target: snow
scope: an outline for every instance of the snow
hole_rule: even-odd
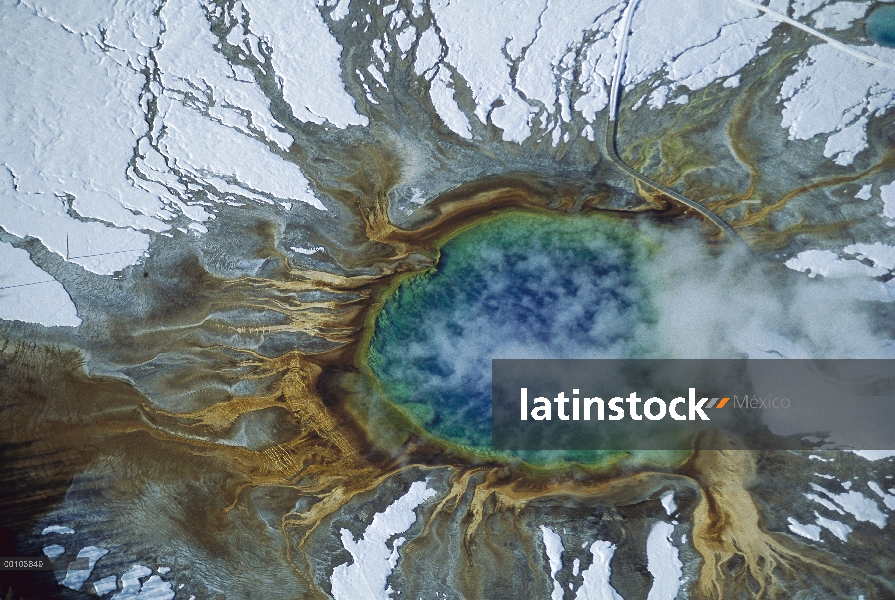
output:
[[[889,510],[895,510],[895,495],[889,494],[884,491],[877,483],[870,481],[872,482],[868,482],[868,486],[881,498],[882,498],[884,503]]]
[[[33,237],[39,239],[47,249],[65,258],[68,239],[71,261],[97,274],[111,274],[137,262],[149,247],[149,236],[139,231],[109,227],[94,221],[86,222],[69,217],[67,203],[51,194],[37,193],[26,194],[14,192],[11,181],[6,187],[0,170],[0,224],[7,232],[20,238]],[[47,278],[41,277],[33,281]]]
[[[739,86],[741,82],[741,75],[734,75],[725,80],[722,84],[723,88],[735,88]]]
[[[117,576],[111,575],[94,582],[94,591],[97,596],[102,596],[110,592],[117,590]]]
[[[413,4],[412,15],[415,18],[419,18],[423,13],[424,0],[412,0]]]
[[[375,65],[371,63],[367,68],[367,70],[379,84],[379,85],[387,90],[388,88],[383,75],[380,71]]]
[[[836,494],[829,491],[815,483],[810,483],[811,487],[816,491],[822,493],[832,500],[847,512],[851,513],[858,521],[868,521],[873,523],[880,528],[884,528],[886,521],[886,515],[880,511],[876,502],[857,491],[852,490],[845,493]]]
[[[867,200],[871,199],[872,189],[872,184],[867,184],[862,186],[855,196],[856,199]]]
[[[840,1],[826,6],[812,15],[815,26],[822,29],[826,29],[845,30],[851,27],[852,22],[863,17],[866,13],[869,7],[869,3],[845,1]]]
[[[798,254],[784,263],[786,267],[801,272],[807,272],[810,278],[820,275],[826,278],[844,278],[860,276],[879,276],[887,273],[888,269],[881,266],[869,266],[857,260],[841,259],[838,254],[828,250],[807,250]]]
[[[876,242],[872,244],[862,243],[852,244],[843,248],[844,252],[855,255],[860,259],[870,260],[874,266],[889,270],[895,269],[895,246],[884,244],[880,242]]]
[[[112,273],[139,261],[148,246],[149,237],[135,229],[163,231],[170,227],[161,220],[170,217],[158,195],[137,187],[127,174],[135,143],[147,128],[140,102],[143,78],[136,69],[146,63],[149,48],[156,42],[158,32],[152,17],[152,2],[133,7],[123,3],[97,2],[81,5],[37,1],[31,9],[24,4],[4,5],[4,33],[0,61],[5,87],[0,99],[0,112],[4,125],[0,130],[0,227],[19,237],[35,237],[52,251],[64,256],[66,233],[72,237],[73,253],[86,257],[73,261],[98,274]],[[108,52],[100,48],[100,25],[105,33]],[[87,222],[73,218],[74,213],[95,221]],[[112,256],[104,253],[129,250]],[[21,60],[23,56],[41,60]]]
[[[608,89],[611,83],[615,62],[615,41],[610,34],[621,14],[622,5],[619,4],[609,13],[600,18],[592,29],[600,36],[585,50],[581,68],[581,74],[578,84],[579,89],[582,94],[574,103],[574,107],[588,123],[593,123],[597,113],[608,107],[609,101]]]
[[[424,31],[420,38],[416,52],[416,60],[414,64],[414,70],[417,75],[422,75],[431,69],[437,64],[442,51],[441,42],[434,27],[430,27]]]
[[[815,510],[816,523],[820,526],[829,530],[835,536],[843,542],[847,541],[848,534],[852,531],[851,527],[841,522],[829,519],[820,515]]]
[[[169,226],[160,220],[165,207],[157,196],[136,187],[126,174],[136,141],[148,128],[139,102],[144,78],[130,66],[128,51],[116,55],[103,52],[97,40],[99,20],[115,40],[131,36],[128,8],[101,0],[81,9],[38,0],[34,9],[45,17],[38,17],[24,4],[3,7],[3,43],[0,52],[0,71],[3,75],[4,93],[0,95],[0,113],[4,124],[0,132],[0,166],[14,175],[14,192],[2,191],[3,196],[24,199],[40,194],[48,196],[73,195],[72,209],[82,215],[121,227],[165,231]],[[5,210],[0,209],[0,226],[5,226]],[[145,43],[154,44],[151,30]],[[22,60],[22,57],[41,57],[37,60]],[[144,5],[151,10],[151,1]]]
[[[41,535],[46,535],[51,533],[62,534],[74,534],[75,532],[73,529],[67,526],[57,525],[51,525],[43,528]],[[1,264],[4,261],[0,261]]]
[[[633,17],[623,84],[630,86],[644,81],[664,68],[670,81],[694,91],[701,89],[718,79],[733,76],[754,58],[763,44],[769,40],[776,23],[769,19],[761,17],[755,9],[733,2],[716,2],[712,0],[656,0],[640,3]]]
[[[65,551],[64,547],[60,545],[56,544],[52,544],[43,548],[43,552],[49,559],[54,559],[62,555]]]
[[[848,451],[867,459],[865,460],[875,461],[884,459],[895,456],[895,450],[850,450]]]
[[[82,322],[77,314],[77,310],[68,293],[61,284],[33,263],[28,252],[0,240],[0,319],[14,320],[51,326],[65,326],[78,327]],[[44,529],[43,534],[52,533],[74,533],[70,528],[59,526],[52,526]]]
[[[673,514],[677,510],[677,506],[674,499],[674,492],[670,492],[661,498],[661,503],[664,508],[669,516]]]
[[[807,499],[814,501],[828,509],[843,515],[846,513],[842,509],[835,505],[830,502],[830,501],[815,494],[806,493],[804,494]]]
[[[789,529],[798,535],[814,541],[820,541],[820,534],[821,530],[820,526],[811,524],[806,525],[802,524],[792,517],[788,517]]]
[[[737,72],[752,60],[769,38],[777,22],[762,16],[755,8],[735,3],[717,3],[710,0],[656,0],[638,5],[602,0],[583,4],[569,0],[532,0],[507,4],[494,0],[476,2],[435,0],[431,5],[437,26],[448,49],[446,60],[465,79],[475,102],[474,113],[484,125],[490,123],[502,131],[502,140],[521,144],[532,135],[532,122],[539,114],[542,130],[551,132],[554,146],[572,132],[561,130],[561,123],[571,122],[573,108],[590,124],[609,103],[607,91],[613,73],[618,42],[624,39],[619,22],[625,5],[634,11],[623,83],[629,87],[643,82],[661,72],[668,86],[653,95],[651,106],[658,109],[666,105],[670,91],[681,85],[696,91],[719,79],[738,85]],[[432,27],[423,34],[417,50],[415,73],[424,74],[438,63],[441,45]],[[683,93],[674,102],[684,104],[690,98]],[[432,93],[443,93],[443,86],[432,87]],[[518,60],[518,68],[514,73],[509,62]],[[559,119],[547,119],[558,112]]]
[[[391,588],[386,589],[388,577],[397,564],[399,555],[398,550],[405,540],[403,537],[395,539],[390,549],[386,541],[396,534],[406,532],[416,521],[415,508],[436,494],[435,490],[428,487],[425,481],[413,483],[407,493],[381,512],[375,514],[371,523],[366,529],[361,540],[356,541],[348,529],[341,529],[341,538],[343,546],[352,555],[353,563],[346,563],[336,566],[332,574],[332,594],[335,600],[355,600],[362,598],[372,600],[389,599]]]
[[[866,128],[869,116],[882,116],[895,102],[895,84],[890,67],[882,64],[871,64],[830,44],[822,44],[810,47],[805,59],[799,62],[794,73],[786,78],[781,87],[780,95],[783,105],[781,126],[789,130],[789,140],[808,140],[820,134],[830,134],[823,154],[843,167],[851,164],[855,157],[867,147]],[[895,53],[878,47],[876,54],[891,60],[895,59]],[[842,77],[841,73],[849,73],[849,77]]]
[[[528,138],[531,132],[531,122],[535,112],[530,105],[523,100],[518,94],[510,94],[504,101],[504,105],[494,108],[491,112],[491,121],[497,127],[503,130],[502,140],[520,144]]]
[[[85,582],[90,576],[97,561],[108,553],[106,549],[93,546],[88,546],[81,549],[77,554],[77,558],[88,558],[88,569],[69,569],[64,579],[60,583],[64,586],[76,591],[80,590]]]
[[[113,600],[123,600],[128,597],[136,595],[139,591],[141,586],[140,579],[150,576],[152,573],[151,569],[141,565],[135,565],[123,574],[121,578],[122,589],[120,593],[113,596]]]
[[[175,596],[172,584],[163,580],[159,575],[152,575],[151,569],[141,565],[135,565],[121,576],[122,589],[110,598],[113,600],[172,600]],[[140,579],[148,577],[141,585]]]
[[[398,46],[403,53],[409,52],[416,38],[416,28],[412,25],[410,25],[398,33],[396,39]]]
[[[662,109],[666,104],[671,90],[668,85],[662,85],[654,90],[650,95],[647,104],[652,109]]]
[[[883,201],[884,205],[882,216],[895,220],[895,180],[891,184],[880,186],[880,196]]]
[[[310,189],[308,181],[297,166],[272,153],[261,142],[241,134],[175,102],[160,102],[160,106],[166,105],[160,113],[164,123],[164,132],[159,141],[159,148],[175,166],[201,180],[206,179],[213,185],[216,181],[208,174],[216,174],[220,177],[233,180],[235,186],[243,195],[254,192],[270,195],[282,200],[292,200],[306,203],[320,210],[327,210]],[[205,211],[198,207],[192,207],[200,213]]]
[[[144,582],[138,591],[134,590],[125,593],[124,589],[110,598],[113,600],[171,600],[175,597],[175,593],[172,588],[172,584],[163,580],[157,575],[153,575]]]
[[[543,104],[548,113],[553,114],[557,109],[560,93],[555,84],[555,78],[560,77],[571,70],[571,66],[563,61],[566,56],[582,43],[585,33],[594,26],[600,17],[610,11],[614,13],[618,3],[614,0],[597,0],[592,2],[582,3],[575,0],[551,0],[540,19],[540,24],[534,41],[527,49],[524,61],[520,65],[516,82],[516,89],[523,93],[529,101],[535,100]],[[564,99],[568,101],[568,94],[564,93]]]
[[[203,8],[197,0],[172,0],[166,3],[159,17],[166,28],[161,38],[161,46],[155,54],[162,86],[169,96],[180,99],[188,97],[193,106],[199,105],[208,110],[212,118],[247,135],[269,140],[286,150],[292,145],[293,140],[271,115],[269,101],[255,84],[252,74],[245,68],[231,65],[225,57],[214,48],[220,41],[212,33]],[[211,89],[213,102],[206,102],[205,96],[194,93],[198,89]],[[251,127],[245,116],[244,112],[251,114]],[[238,24],[233,30],[244,28]]]
[[[836,165],[845,166],[852,164],[857,154],[868,147],[866,136],[866,127],[868,120],[866,114],[829,137],[825,146],[824,153],[825,158],[833,158]]]
[[[406,13],[402,10],[398,10],[392,17],[390,25],[390,29],[397,29],[403,25],[407,18]]]
[[[581,573],[583,582],[576,595],[576,600],[624,600],[610,584],[611,569],[610,563],[614,554],[616,547],[608,541],[597,540],[591,544],[590,551],[592,558],[592,564]]]
[[[675,600],[680,590],[683,565],[679,558],[678,549],[671,543],[671,536],[674,530],[674,525],[663,522],[657,522],[653,526],[647,538],[647,568],[653,579],[653,583],[646,600]]]
[[[551,595],[551,600],[563,600],[564,592],[562,585],[556,580],[556,575],[562,568],[562,561],[561,556],[564,550],[561,538],[553,530],[548,527],[541,525],[542,536],[550,567],[550,576],[553,581],[553,589]]]
[[[437,114],[449,129],[464,139],[472,139],[471,127],[468,119],[455,101],[450,72],[448,68],[441,66],[430,84],[430,97]]]
[[[792,3],[792,17],[797,19],[814,11],[824,4],[828,0],[794,0]]]
[[[349,13],[350,7],[350,0],[340,0],[336,7],[331,12],[329,16],[334,21],[339,21],[343,19]]]
[[[440,28],[441,34],[449,48],[446,59],[467,82],[476,103],[475,115],[486,125],[495,103],[499,100],[504,104],[493,120],[495,125],[504,130],[504,140],[519,141],[522,133],[530,130],[527,124],[531,108],[519,95],[512,85],[510,66],[504,56],[504,52],[514,59],[520,56],[524,48],[534,40],[539,15],[546,6],[546,1],[523,0],[507,4],[500,0],[432,0],[430,7]]]
[[[285,4],[271,0],[242,0],[249,14],[251,31],[268,42],[273,49],[272,61],[273,69],[280,79],[284,98],[291,107],[294,115],[298,120],[319,123],[327,122],[340,128],[356,125],[367,126],[369,119],[357,112],[354,100],[348,93],[341,78],[341,47],[330,32],[313,0],[297,0]],[[339,11],[340,5],[333,12]]]

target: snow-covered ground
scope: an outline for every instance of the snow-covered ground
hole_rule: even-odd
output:
[[[891,482],[886,482],[882,485],[873,480],[863,481],[861,477],[856,477],[852,480],[839,481],[836,476],[825,473],[814,474],[824,480],[823,485],[812,482],[808,485],[811,490],[802,495],[813,504],[814,523],[802,523],[794,517],[788,517],[788,528],[792,533],[816,542],[826,543],[834,540],[826,536],[830,535],[840,542],[847,543],[852,532],[865,523],[881,530],[886,526],[890,512],[895,510],[895,488],[882,486],[891,486]],[[854,453],[870,461],[889,460],[895,455],[895,451],[854,451]],[[835,462],[835,459],[824,459],[813,457],[826,463]],[[836,487],[842,488],[837,492]]]
[[[683,565],[679,558],[679,549],[671,542],[676,523],[659,522],[654,523],[647,538],[646,547],[647,568],[653,579],[648,596],[648,600],[675,600],[683,582],[682,573]],[[570,584],[569,589],[574,590],[576,600],[623,600],[610,582],[611,572],[610,564],[616,549],[615,545],[606,541],[598,540],[590,544],[591,563],[586,569],[580,571],[581,560],[577,558],[572,563],[572,577],[581,574],[582,582],[576,591],[574,585]],[[548,559],[549,574],[553,584],[551,600],[563,600],[565,591],[557,578],[557,574],[564,569],[563,555],[565,551],[561,536],[549,527],[542,525],[541,530],[545,553]],[[585,543],[581,549],[587,549],[589,544]],[[663,497],[663,505],[667,501]]]
[[[427,481],[414,482],[407,493],[390,505],[383,512],[376,513],[360,540],[356,540],[348,529],[341,529],[341,537],[344,548],[351,554],[353,562],[337,565],[332,574],[332,595],[337,600],[355,600],[359,598],[389,600],[392,590],[387,585],[388,578],[399,561],[399,549],[406,539],[402,537],[395,539],[390,546],[387,542],[395,535],[407,531],[416,521],[416,508],[435,495],[436,491],[428,487]]]
[[[409,4],[361,5],[345,0],[299,0],[286,6],[269,0],[238,0],[228,11],[203,0],[67,3],[43,0],[0,0],[3,21],[0,72],[5,83],[0,98],[0,227],[12,236],[37,238],[49,250],[94,273],[108,275],[140,262],[150,252],[151,236],[174,229],[202,236],[222,204],[260,203],[292,211],[325,211],[327,199],[315,191],[301,167],[284,157],[295,141],[272,107],[271,93],[246,64],[273,70],[276,93],[295,120],[338,129],[368,126],[377,94],[390,92],[388,79],[399,61],[409,61],[439,119],[459,138],[475,143],[493,125],[508,145],[544,140],[556,146],[581,136],[593,141],[607,106],[619,37],[627,39],[623,85],[627,93],[648,80],[653,87],[632,103],[635,110],[657,110],[689,102],[692,93],[714,84],[736,89],[743,69],[763,52],[777,28],[799,26],[815,40],[779,89],[781,124],[794,142],[825,136],[824,155],[840,167],[850,165],[867,147],[867,126],[895,104],[895,51],[870,44],[850,45],[831,38],[855,27],[871,4],[846,0],[772,0],[766,5],[744,0],[519,0],[416,0]],[[364,49],[371,58],[352,73],[344,66],[347,53],[332,31],[336,23],[367,32],[374,14],[388,23],[384,33]],[[74,326],[80,322],[70,306],[50,316],[17,300],[18,292],[10,294],[1,318]],[[813,274],[876,273],[877,266],[864,268],[827,255],[799,257],[792,265]],[[873,195],[863,189],[860,197],[883,202],[882,216],[895,223],[895,199],[885,185]],[[35,274],[34,282],[53,278],[32,264],[21,271]],[[59,288],[45,287],[49,301],[56,302]],[[631,15],[629,29],[620,22],[627,7]]]

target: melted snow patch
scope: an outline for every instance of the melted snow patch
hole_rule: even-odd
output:
[[[52,544],[43,548],[43,552],[49,559],[54,559],[62,555],[65,551],[64,547],[60,545],[56,544]]]
[[[674,530],[673,524],[658,521],[652,528],[647,539],[647,569],[653,577],[653,584],[646,600],[674,600],[680,591],[683,565],[679,558],[679,550],[672,544],[671,537]]]
[[[848,450],[851,452],[866,459],[866,460],[875,461],[895,456],[895,450]]]
[[[892,182],[891,184],[880,186],[880,196],[883,201],[884,205],[882,216],[886,217],[891,220],[887,224],[891,226],[895,225],[895,182]]]
[[[88,546],[81,549],[77,554],[77,558],[88,558],[88,569],[73,569],[69,568],[64,579],[61,582],[62,585],[76,591],[80,590],[85,582],[90,576],[97,561],[108,553],[107,549],[92,546]]]
[[[796,271],[808,273],[810,279],[819,275],[828,278],[843,278],[863,276],[879,276],[887,273],[888,269],[878,266],[869,266],[857,260],[849,259],[841,259],[839,255],[829,250],[807,250],[786,261],[785,266]]]
[[[41,535],[46,535],[51,533],[62,534],[74,534],[75,532],[73,529],[67,526],[57,525],[51,525],[43,528]]]
[[[175,596],[172,584],[163,580],[159,575],[152,575],[151,569],[141,565],[135,565],[121,576],[122,590],[112,596],[110,600],[172,600]],[[148,577],[141,585],[140,579]]]
[[[677,506],[675,501],[673,492],[670,492],[661,498],[661,503],[664,508],[669,516],[673,514],[677,510]]]
[[[597,540],[591,544],[590,551],[592,558],[592,564],[581,573],[583,581],[575,596],[576,600],[624,600],[610,584],[611,571],[610,563],[617,547],[608,541]]]
[[[564,548],[560,536],[548,527],[541,525],[542,536],[550,567],[550,576],[553,581],[553,589],[551,595],[551,600],[562,600],[564,595],[563,587],[557,580],[556,575],[562,568],[562,555]]]
[[[341,529],[341,538],[344,548],[352,555],[353,563],[345,563],[335,567],[332,576],[332,594],[336,600],[356,600],[361,597],[370,600],[389,599],[392,588],[386,588],[388,577],[397,564],[399,556],[398,550],[405,540],[403,537],[395,539],[390,549],[387,542],[393,535],[407,531],[416,521],[415,509],[429,498],[436,495],[436,491],[427,487],[426,482],[414,482],[409,491],[382,512],[375,514],[371,523],[366,529],[362,538],[357,542],[348,529]]]
[[[847,512],[851,514],[859,521],[864,522],[868,521],[880,528],[884,527],[887,519],[886,515],[880,511],[876,502],[857,491],[851,490],[844,493],[835,494],[817,484],[811,483],[811,487],[815,490],[825,495]]]
[[[102,596],[110,592],[117,590],[117,577],[114,575],[110,575],[97,581],[93,584],[94,590],[97,596]]]
[[[852,531],[851,527],[843,523],[822,516],[815,511],[816,521],[818,525],[827,529],[843,542],[847,541],[848,534]]]
[[[472,139],[471,127],[468,119],[455,100],[453,85],[450,71],[445,66],[440,66],[430,85],[430,96],[436,112],[447,127],[453,132],[465,139]]]
[[[870,260],[874,266],[890,270],[895,269],[895,246],[888,245],[878,242],[871,244],[860,243],[847,246],[842,250],[847,253],[855,255],[860,259]]]
[[[324,252],[325,248],[321,246],[317,247],[308,248],[300,247],[289,247],[292,251],[297,253],[307,255],[311,255],[320,252]]]
[[[789,529],[798,535],[816,541],[820,541],[820,534],[821,530],[820,526],[811,524],[806,525],[799,522],[793,517],[788,517]]]
[[[885,492],[877,483],[873,482],[868,482],[868,486],[881,498],[882,498],[884,503],[889,510],[895,510],[895,495]]]

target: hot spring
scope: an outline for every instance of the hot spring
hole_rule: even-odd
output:
[[[644,349],[633,335],[639,324],[651,319],[650,297],[639,267],[651,251],[651,243],[635,231],[633,226],[617,217],[598,215],[571,216],[513,211],[481,221],[452,235],[442,243],[435,267],[402,280],[387,296],[377,316],[366,358],[386,397],[405,411],[411,419],[440,439],[474,450],[491,448],[491,358],[622,358],[642,355]]]

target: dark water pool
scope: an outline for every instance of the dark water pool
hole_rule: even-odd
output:
[[[867,37],[880,45],[888,47],[895,47],[895,5],[884,5],[876,8],[867,16],[865,28]]]

